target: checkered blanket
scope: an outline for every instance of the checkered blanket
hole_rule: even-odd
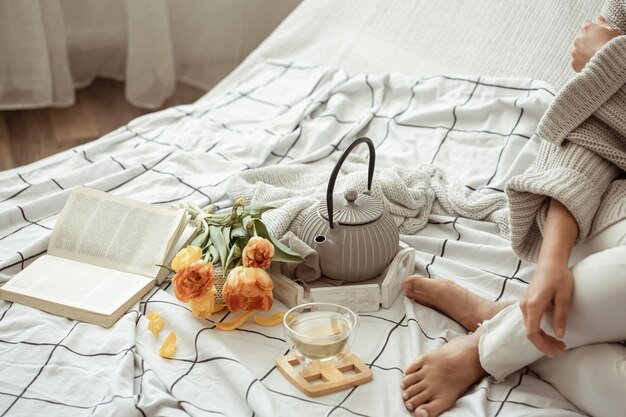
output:
[[[141,117],[96,141],[18,169],[0,173],[0,281],[5,282],[44,252],[57,216],[73,186],[80,184],[160,205],[191,201],[203,206],[212,202],[225,209],[231,204],[225,193],[229,177],[256,167],[318,161],[340,152],[358,136],[368,135],[377,146],[377,167],[415,167],[422,163],[436,164],[467,188],[482,194],[501,193],[508,178],[529,168],[540,142],[532,133],[553,96],[548,85],[535,80],[437,76],[414,79],[395,74],[367,75],[289,62],[261,62],[242,75],[240,84],[227,93]],[[399,385],[404,369],[418,354],[426,352],[465,332],[458,324],[436,312],[399,297],[391,308],[360,316],[361,324],[351,349],[373,370],[374,381],[356,388],[314,399],[305,397],[274,368],[275,360],[289,350],[280,327],[264,328],[252,322],[233,332],[215,330],[215,323],[233,317],[221,312],[205,320],[195,318],[173,295],[168,283],[150,292],[110,329],[69,320],[0,300],[0,415],[47,416],[130,415],[321,416],[406,416]],[[495,224],[457,217],[430,216],[427,226],[414,235],[402,235],[403,241],[416,248],[417,272],[435,278],[448,278],[494,301],[521,296],[533,267],[517,259]],[[485,379],[471,389],[446,416],[573,416],[581,414],[551,386],[524,369],[497,385]],[[173,359],[162,359],[157,351],[169,330],[178,335],[178,349]],[[165,317],[165,329],[157,338],[148,331],[145,315],[153,310]],[[286,310],[276,302],[274,311]]]

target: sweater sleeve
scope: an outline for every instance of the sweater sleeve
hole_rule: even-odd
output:
[[[517,255],[529,261],[536,262],[543,239],[543,228],[546,219],[550,198],[556,199],[566,206],[577,222],[579,230],[579,241],[586,240],[603,195],[612,181],[622,171],[597,153],[567,140],[560,146],[556,146],[549,142],[543,141],[535,163],[529,172],[512,178],[507,184],[505,190],[509,206],[509,223],[511,244]],[[610,128],[593,116],[575,130],[576,134],[595,137],[605,134],[610,134]]]
[[[582,71],[569,81],[559,93],[542,118],[537,129],[537,134],[543,139],[551,142],[556,145],[561,144],[568,134],[592,115],[612,96],[626,84],[626,35],[621,35],[612,39],[596,53]]]
[[[601,15],[606,18],[607,22],[614,28],[619,31],[622,35],[626,34],[626,2],[623,0],[607,0],[604,5],[602,9]]]
[[[613,142],[612,146],[621,151],[622,162],[622,169],[626,170],[626,89],[626,85],[625,85],[617,92],[598,109],[594,115],[604,122],[618,134],[618,135]],[[621,162],[613,161],[619,166]]]

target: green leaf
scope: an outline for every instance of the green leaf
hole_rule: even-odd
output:
[[[234,206],[233,208],[232,206],[231,212],[228,218],[228,221],[233,222],[235,221],[239,214],[238,212],[239,208],[238,206]]]
[[[241,224],[237,223],[237,225],[236,223],[231,231],[231,238],[238,238],[245,237],[247,236],[247,232],[246,230]]]
[[[210,254],[212,262],[215,264],[215,263],[219,262],[219,254],[215,246],[211,245],[208,248],[208,253]]]
[[[194,239],[191,244],[193,246],[201,247],[201,248],[205,246],[208,238],[209,232],[209,228],[207,222],[203,219],[201,224],[202,228],[202,232],[195,238]]]
[[[224,239],[224,235],[221,232],[220,227],[214,226],[209,227],[210,234],[210,238],[217,251],[219,255],[220,262],[222,263],[226,261],[228,252],[227,245]]]
[[[239,241],[232,245],[232,246],[228,255],[228,257],[225,265],[224,266],[224,270],[228,270],[229,266],[230,265],[234,262],[236,263],[241,256],[241,251],[242,251],[240,246]]]
[[[215,204],[211,204],[207,206],[202,210],[205,212],[209,214],[211,214],[217,211],[217,207]]]
[[[230,248],[231,232],[231,227],[229,226],[222,228],[222,233],[224,237],[225,243],[226,241],[227,248]]]
[[[260,218],[263,213],[267,211],[278,207],[270,205],[264,205],[258,204],[256,205],[250,205],[245,207],[243,213],[245,215],[249,215],[252,217],[256,218]]]
[[[304,260],[299,254],[280,242],[273,236],[269,232],[263,222],[259,219],[254,219],[254,223],[258,236],[268,239],[274,246],[275,250],[275,254],[273,260],[282,262],[295,263],[303,263]]]
[[[300,255],[290,250],[293,253],[288,253],[281,250],[275,247],[275,254],[273,258],[273,262],[274,261],[289,263],[304,263],[305,261]]]
[[[190,244],[192,246],[194,246],[202,248],[203,247],[205,242],[204,239],[206,239],[206,236],[203,236],[203,234],[198,234],[200,235],[196,236]]]

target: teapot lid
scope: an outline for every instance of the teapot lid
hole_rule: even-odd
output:
[[[358,225],[370,223],[380,218],[383,213],[383,205],[381,201],[367,194],[367,192],[359,194],[354,190],[347,190],[344,195],[337,193],[333,194],[333,220],[343,225]],[[328,220],[328,210],[326,200],[321,200],[318,207],[318,211],[323,218]]]

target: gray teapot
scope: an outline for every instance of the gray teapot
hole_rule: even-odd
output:
[[[303,222],[299,232],[299,238],[318,252],[321,271],[324,276],[350,282],[363,281],[377,276],[390,264],[399,249],[399,231],[391,215],[384,210],[383,202],[371,196],[371,187],[375,164],[375,146],[369,138],[361,137],[348,146],[338,161],[332,172],[327,189],[326,199],[321,200],[316,211],[311,213]],[[355,190],[348,190],[343,194],[334,194],[335,181],[343,163],[353,149],[361,143],[366,143],[369,149],[368,190],[360,193]]]

